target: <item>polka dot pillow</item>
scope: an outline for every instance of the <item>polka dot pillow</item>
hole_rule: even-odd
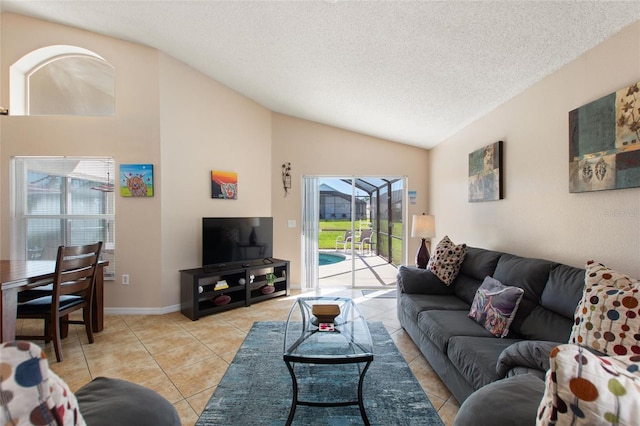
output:
[[[569,342],[594,349],[599,352],[609,355],[622,355],[633,354],[640,355],[640,283],[620,273],[613,271],[601,264],[591,261],[586,266],[584,294],[577,307]]]
[[[446,235],[438,244],[428,263],[427,268],[445,284],[450,285],[459,273],[460,267],[466,255],[466,244],[455,245]]]
[[[637,425],[640,419],[640,355],[605,357],[596,356],[585,348],[575,345],[566,344],[554,348],[550,355],[550,367],[546,376],[544,397],[539,405],[536,426],[560,425],[611,425],[626,426]]]

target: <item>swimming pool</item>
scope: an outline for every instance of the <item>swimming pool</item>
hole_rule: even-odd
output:
[[[329,265],[343,261],[347,258],[343,254],[331,253],[319,253],[319,266]]]

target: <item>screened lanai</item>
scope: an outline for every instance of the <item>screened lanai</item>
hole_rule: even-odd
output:
[[[347,178],[320,178],[319,221],[320,234],[318,246],[320,250],[319,271],[320,286],[349,286],[366,288],[387,287],[395,286],[397,266],[403,262],[403,238],[404,234],[403,209],[404,179],[400,177],[395,178],[381,177],[352,177]]]

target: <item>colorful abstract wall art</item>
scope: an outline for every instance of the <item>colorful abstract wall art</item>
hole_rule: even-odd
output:
[[[237,199],[237,173],[232,172],[212,170],[211,173],[211,197],[217,199]]]
[[[493,201],[503,199],[503,174],[502,157],[503,144],[501,140],[473,152],[469,154],[469,182],[468,201],[472,202]]]
[[[569,112],[569,182],[570,192],[581,192],[640,187],[640,83],[636,83]]]
[[[153,168],[153,164],[120,164],[120,195],[124,197],[152,197],[154,193]]]

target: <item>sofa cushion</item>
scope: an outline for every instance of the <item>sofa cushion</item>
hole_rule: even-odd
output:
[[[416,294],[416,293],[440,295],[453,294],[454,290],[450,286],[446,286],[442,281],[429,270],[401,265],[398,269],[397,282],[401,289],[406,293]]]
[[[589,347],[608,355],[624,355],[630,353],[640,354],[640,317],[639,313],[640,303],[640,282],[618,272],[613,271],[602,264],[591,261],[586,265],[584,294],[577,307],[575,319],[569,342]]]
[[[89,426],[181,426],[181,421],[175,408],[169,401],[154,391],[137,384],[123,380],[112,378],[98,377],[79,389],[76,393],[81,412]]]
[[[418,316],[422,311],[435,310],[454,310],[467,312],[470,306],[455,296],[451,295],[444,295],[404,294],[399,300],[399,310],[409,313],[410,317],[417,320]]]
[[[499,259],[503,253],[474,247],[467,247],[466,254],[463,263],[461,264],[460,273],[481,281],[487,276],[493,276]]]
[[[538,413],[538,425],[560,424],[575,425],[600,424],[637,425],[640,418],[640,355],[604,357],[600,357],[579,346],[566,344],[555,348],[550,355],[550,368],[546,377],[544,397],[540,403]]]
[[[551,311],[559,314],[569,319],[573,319],[575,312],[575,308],[578,304],[583,294],[585,270],[561,264],[553,264],[548,279],[541,296],[540,305]]]
[[[487,338],[494,338],[485,328],[468,318],[468,310],[460,311],[431,310],[421,312],[418,316],[418,325],[423,332],[443,353],[447,353],[447,346],[451,338],[455,336],[475,336]]]
[[[519,306],[518,311],[512,323],[511,330],[521,335],[521,324],[539,303],[544,289],[549,277],[553,262],[539,259],[525,258],[509,254],[504,254],[500,258],[496,267],[493,277],[506,285],[519,287],[524,290],[524,294]]]
[[[544,392],[544,381],[531,374],[525,374],[491,383],[480,389],[467,398],[461,406],[454,420],[454,426],[476,426],[480,425],[503,426],[531,426],[535,425],[536,412],[541,398]]]
[[[446,235],[437,245],[427,265],[427,269],[431,271],[441,280],[447,285],[451,284],[458,274],[461,264],[466,256],[466,244],[455,245]]]
[[[463,300],[470,305],[472,303],[478,288],[479,288],[483,281],[484,277],[480,280],[460,273],[452,285],[450,286],[454,288],[456,296]]]
[[[558,342],[560,344],[567,343],[572,329],[573,320],[558,314],[538,305],[531,312],[522,322],[519,327],[519,334],[524,338],[534,340],[546,340]],[[514,332],[514,326],[512,326],[510,331]]]
[[[447,352],[447,356],[458,371],[472,386],[476,390],[494,381],[499,379],[496,367],[496,361],[505,348],[518,341],[517,339],[506,338],[504,339],[496,339],[492,336],[486,337],[480,337],[457,335],[449,339]]]
[[[477,292],[468,315],[488,331],[496,337],[504,337],[508,334],[510,325],[516,313],[524,291],[518,287],[504,285],[494,278],[487,276]]]

